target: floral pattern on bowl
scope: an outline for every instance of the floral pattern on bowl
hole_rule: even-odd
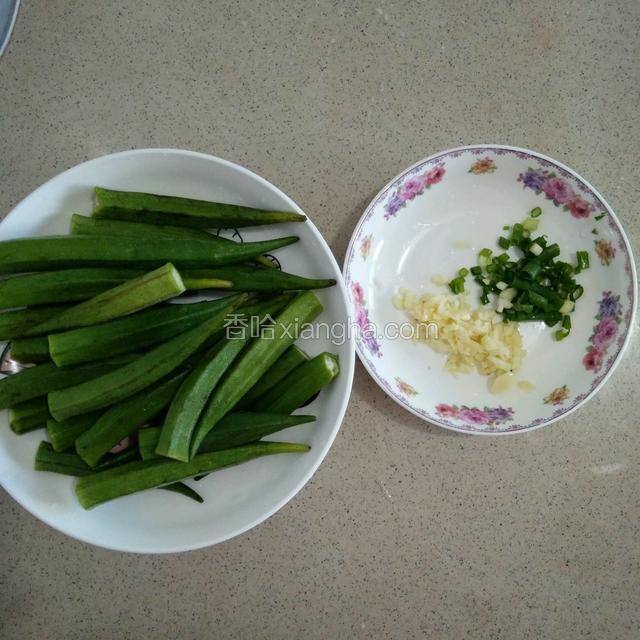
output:
[[[470,166],[469,172],[477,175],[489,173],[493,173],[497,168],[492,158],[488,156],[484,158],[476,161]]]
[[[482,425],[493,426],[499,425],[513,420],[514,410],[511,408],[505,408],[501,406],[490,408],[486,406],[482,409],[475,407],[462,406],[442,404],[438,404],[435,408],[436,413],[440,416],[446,418],[452,418],[463,422],[473,426],[478,426]]]
[[[609,378],[627,344],[635,312],[637,296],[635,268],[628,242],[613,211],[589,183],[560,163],[532,151],[496,145],[479,145],[442,152],[420,161],[392,180],[372,201],[357,224],[345,259],[344,276],[350,290],[357,349],[362,364],[389,397],[417,416],[432,423],[459,432],[477,434],[502,434],[526,431],[555,422],[588,401]],[[434,291],[432,276],[453,274],[460,266],[468,266],[482,247],[495,243],[504,225],[511,225],[537,206],[541,206],[540,230],[552,238],[559,234],[564,258],[570,261],[576,250],[589,250],[591,267],[580,274],[579,281],[586,289],[573,314],[572,334],[560,343],[553,341],[552,331],[533,323],[521,327],[529,353],[535,352],[535,358],[526,358],[518,381],[530,381],[534,388],[550,390],[546,395],[519,390],[532,385],[516,385],[503,396],[490,395],[487,380],[476,374],[451,376],[443,372],[444,357],[425,346],[376,334],[370,329],[406,319],[390,302],[397,288],[406,286],[415,291]],[[558,210],[566,211],[571,215],[555,215]]]
[[[598,305],[598,311],[594,318],[598,320],[589,339],[590,344],[587,348],[587,353],[583,359],[584,368],[597,374],[602,366],[606,354],[619,332],[619,326],[623,320],[623,315],[619,295],[614,296],[610,291],[605,291]]]
[[[544,404],[558,405],[563,404],[569,396],[569,390],[566,384],[558,387],[551,392],[545,397],[543,399]]]
[[[423,193],[442,180],[446,172],[444,164],[440,164],[423,173],[412,176],[402,183],[389,199],[385,208],[386,209],[385,218],[388,219],[395,216],[400,209],[406,206],[407,203]]]
[[[554,205],[568,211],[576,218],[588,218],[596,208],[593,204],[575,192],[569,181],[562,177],[558,176],[556,172],[548,169],[539,168],[535,169],[529,167],[526,172],[519,174],[518,181],[523,183],[523,188],[530,188],[537,194],[544,194],[546,198],[552,201]]]
[[[378,357],[382,356],[380,344],[375,333],[375,329],[372,325],[370,321],[368,312],[366,308],[364,294],[362,286],[358,282],[351,284],[351,291],[353,303],[355,307],[355,320],[360,339],[367,348],[371,354]]]

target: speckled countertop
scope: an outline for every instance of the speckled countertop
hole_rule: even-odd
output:
[[[495,142],[533,148],[571,165],[601,190],[625,225],[637,256],[640,252],[638,149],[640,145],[638,102],[640,7],[635,0],[540,2],[217,2],[47,0],[23,3],[12,40],[0,64],[0,217],[44,180],[77,163],[112,151],[149,146],[178,147],[209,152],[248,166],[290,194],[313,218],[341,262],[351,231],[367,202],[386,181],[415,160],[442,149],[468,143]],[[425,424],[388,400],[359,366],[348,413],[334,447],[314,478],[288,506],[252,532],[213,548],[180,555],[152,557],[117,554],[78,543],[41,524],[0,491],[0,638],[351,638],[636,639],[640,629],[640,395],[637,390],[639,345],[637,336],[608,386],[586,407],[549,429],[501,439],[463,437]]]

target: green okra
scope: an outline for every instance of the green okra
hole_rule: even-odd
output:
[[[216,315],[195,328],[177,336],[136,359],[135,361],[101,377],[49,394],[49,406],[52,416],[59,421],[108,406],[129,397],[159,381],[180,366],[192,353],[196,352],[212,333],[219,331],[227,314],[243,300],[239,295],[240,300],[223,309]]]
[[[101,359],[108,356],[143,349],[174,337],[179,334],[194,328],[206,320],[215,316],[228,305],[241,300],[238,294],[217,300],[188,304],[169,304],[140,311],[133,314],[104,323],[55,334],[48,336],[49,351],[52,358],[60,367]]]
[[[33,327],[44,322],[70,307],[63,305],[49,307],[38,307],[0,312],[0,341],[17,339],[23,337]]]
[[[17,434],[22,434],[44,427],[49,417],[49,413],[46,396],[42,396],[19,403],[9,408],[9,422],[11,430]]]
[[[146,269],[157,268],[169,262],[179,268],[207,268],[241,262],[298,242],[298,237],[292,236],[256,242],[228,243],[214,247],[210,242],[180,238],[142,238],[99,236],[51,236],[0,241],[0,273],[5,274],[72,268],[113,266]]]
[[[110,268],[83,268],[18,275],[0,280],[0,308],[6,309],[69,302],[76,302],[85,300],[136,277],[140,272],[134,269]]]
[[[294,344],[266,371],[258,381],[243,397],[238,403],[235,408],[236,410],[249,407],[252,403],[278,383],[293,370],[300,365],[308,361],[309,357],[300,349]]]
[[[81,477],[76,484],[76,495],[82,507],[87,509],[118,497],[186,479],[200,474],[243,463],[262,456],[284,453],[305,453],[310,449],[309,445],[277,442],[259,442],[229,449],[196,455],[190,462],[181,462],[173,460],[152,460],[133,462],[120,467]]]
[[[118,191],[95,187],[95,204],[93,213],[95,217],[116,219],[140,222],[149,222],[201,228],[233,228],[289,222],[302,222],[307,219],[304,215],[290,212],[270,211],[232,204],[212,202],[181,197],[160,195],[138,192]]]
[[[109,451],[126,437],[137,431],[141,426],[148,424],[170,404],[186,373],[182,371],[168,379],[112,406],[96,420],[90,428],[79,435],[75,442],[76,453],[91,467],[95,467]]]
[[[225,372],[247,344],[249,337],[224,340],[207,351],[193,371],[187,376],[172,401],[163,425],[157,449],[159,455],[175,458],[186,450],[188,456],[190,437],[212,391]]]
[[[131,361],[131,356],[122,356],[108,360],[72,368],[58,368],[52,362],[25,369],[0,380],[0,409],[4,409],[34,398],[45,395],[51,392],[75,385],[118,369],[125,363]]]
[[[37,450],[35,460],[34,469],[38,471],[47,471],[70,476],[81,477],[121,467],[138,460],[138,453],[135,447],[130,448],[117,454],[111,454],[100,466],[95,469],[90,468],[77,454],[69,452],[59,452],[54,450],[50,443],[42,441]]]
[[[50,361],[49,346],[48,340],[46,336],[40,336],[36,337],[32,337],[18,338],[11,341],[11,356],[14,360],[23,364],[37,364]]]
[[[80,457],[73,453],[55,451],[49,443],[42,441],[36,453],[34,469],[38,471],[44,471],[77,477],[87,476],[100,471],[119,466],[135,461],[137,457],[135,449],[131,449],[112,455],[96,469],[92,469],[82,461]],[[165,490],[172,491],[190,498],[201,504],[204,500],[196,491],[183,483],[179,482],[159,488]]]
[[[315,416],[307,415],[288,415],[245,412],[230,413],[222,419],[214,430],[210,431],[204,439],[199,449],[198,454],[234,447],[259,440],[264,437],[288,428],[315,421]],[[156,452],[161,432],[161,427],[149,427],[138,431],[138,445],[140,457],[144,460],[163,457]]]
[[[72,214],[71,233],[75,235],[87,235],[112,236],[182,238],[207,241],[211,243],[224,244],[235,243],[231,239],[212,234],[203,229],[172,225],[155,224],[143,222],[135,222],[103,218],[86,217],[79,214]],[[273,262],[266,256],[258,256],[252,260],[264,267],[275,268]]]
[[[59,422],[51,418],[47,420],[47,430],[50,442],[54,450],[58,452],[65,451],[75,446],[75,442],[78,437],[93,426],[103,413],[103,411],[96,411],[90,413],[78,415],[63,421]]]
[[[339,365],[337,357],[329,353],[322,353],[296,368],[279,383],[272,388],[251,405],[253,410],[277,413],[288,413],[303,405],[339,374]]]
[[[190,451],[179,451],[180,459],[195,455],[206,434],[226,415],[260,378],[296,340],[304,326],[320,314],[323,308],[317,296],[309,291],[296,296],[290,304],[277,316],[272,330],[255,339],[233,366],[215,390],[199,420],[191,440]]]
[[[330,287],[336,284],[336,279],[312,279],[280,271],[276,269],[262,269],[258,267],[237,265],[230,267],[223,267],[215,269],[181,270],[181,275],[188,290],[207,289],[224,289],[257,292],[270,292],[293,291],[317,289]]]
[[[30,330],[28,335],[41,335],[100,323],[124,316],[179,295],[186,290],[179,273],[172,264],[167,264],[162,267],[130,280],[68,309]]]

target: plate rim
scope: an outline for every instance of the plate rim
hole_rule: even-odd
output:
[[[130,546],[97,542],[86,536],[76,534],[66,526],[52,522],[50,518],[38,514],[17,497],[0,479],[0,486],[23,508],[38,520],[63,534],[87,544],[114,551],[150,555],[188,552],[213,546],[234,538],[256,527],[268,519],[289,503],[307,484],[324,461],[335,440],[344,420],[353,389],[353,382],[355,370],[355,338],[348,334],[348,363],[341,362],[340,374],[346,382],[346,392],[336,415],[335,423],[327,440],[321,450],[317,460],[288,493],[262,515],[247,524],[237,528],[227,535],[209,538],[194,544],[190,543],[160,546],[151,550],[134,545]],[[315,239],[325,251],[338,276],[336,284],[344,300],[348,315],[350,311],[350,303],[341,269],[329,245],[311,219],[293,199],[262,176],[241,165],[212,154],[176,148],[154,148],[150,147],[115,152],[87,160],[66,169],[50,178],[18,202],[0,222],[0,227],[15,214],[16,209],[21,206],[58,179],[79,168],[106,160],[130,156],[141,156],[161,153],[169,155],[195,157],[219,164],[238,171],[246,176],[256,180],[282,198],[291,207],[294,212],[303,214],[307,217],[303,224],[308,225]]]
[[[528,154],[556,165],[570,174],[586,185],[600,201],[617,226],[629,257],[632,283],[632,305],[629,326],[624,342],[608,371],[597,385],[580,401],[560,415],[550,417],[542,423],[511,431],[472,431],[441,422],[432,417],[428,418],[417,411],[400,396],[390,390],[363,354],[360,341],[356,340],[356,352],[360,362],[374,381],[386,395],[403,408],[427,423],[462,435],[491,437],[498,436],[513,436],[530,432],[550,425],[568,416],[583,406],[597,394],[609,380],[621,361],[628,347],[634,328],[638,303],[638,288],[637,273],[633,251],[624,227],[613,209],[596,188],[579,173],[558,160],[539,152],[523,147],[490,143],[479,143],[454,147],[431,154],[415,162],[401,171],[384,185],[368,203],[355,226],[348,244],[343,263],[343,274],[346,284],[346,275],[355,250],[355,244],[361,228],[366,221],[372,209],[384,193],[388,191],[394,183],[418,167],[439,157],[462,151],[478,149],[501,149]],[[353,303],[349,295],[349,309],[353,320],[354,314]]]

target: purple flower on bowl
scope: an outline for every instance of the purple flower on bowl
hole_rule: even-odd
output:
[[[487,415],[483,410],[476,408],[462,408],[459,412],[459,418],[463,419],[473,424],[480,425],[488,423],[489,419]]]
[[[518,178],[523,184],[523,188],[529,188],[539,193],[542,189],[543,182],[545,181],[545,174],[540,170],[536,170],[529,168],[524,174],[520,174]]]
[[[575,195],[569,184],[563,179],[556,177],[550,177],[545,179],[542,185],[542,189],[547,197],[551,199],[556,203],[563,204],[567,204],[575,198]]]
[[[596,325],[595,334],[592,339],[593,346],[597,349],[603,351],[609,346],[617,334],[618,332],[618,324],[614,317],[605,317]]]
[[[499,406],[500,407],[486,409],[486,414],[490,423],[499,423],[508,420],[512,419],[514,411],[510,408],[506,408]]]
[[[598,313],[597,317],[602,318],[610,317],[614,318],[618,315],[620,307],[619,306],[618,296],[613,296],[610,291],[604,292],[604,294],[599,304]]]
[[[399,209],[404,205],[404,202],[397,191],[390,199],[386,207],[387,212],[385,216],[387,218],[391,216],[395,216]]]

